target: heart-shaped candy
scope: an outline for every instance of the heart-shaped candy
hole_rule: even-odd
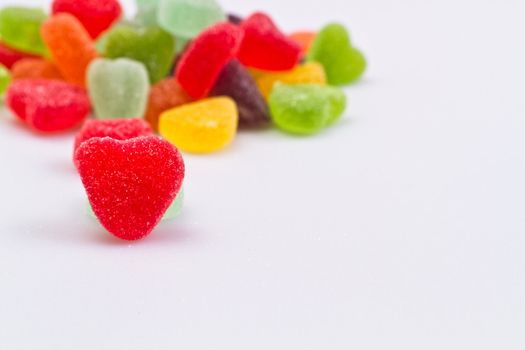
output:
[[[64,80],[56,65],[52,61],[44,59],[38,58],[25,58],[16,62],[11,69],[13,80],[30,79],[60,80]]]
[[[6,104],[21,120],[35,130],[42,132],[55,132],[67,130],[76,126],[87,117],[91,109],[89,98],[84,90],[78,86],[61,81],[55,80],[40,80],[26,79],[13,82],[8,89],[6,97]]]
[[[20,6],[10,6],[0,9],[0,35],[2,42],[6,44],[11,48],[24,52],[36,55],[43,55],[47,54],[47,50],[40,34],[40,30],[43,22],[47,16],[45,12],[39,8],[32,8]]]
[[[341,89],[330,86],[324,86],[316,84],[307,84],[289,85],[277,83],[270,96],[269,102],[272,118],[277,127],[285,131],[296,134],[313,134],[334,123],[340,118],[344,111],[346,106],[346,97],[344,93]]]
[[[224,96],[220,97],[207,98],[170,109],[161,114],[159,122],[159,133],[164,137],[183,151],[195,153],[208,153],[215,152],[222,149],[231,143],[235,137],[238,124],[238,110],[235,101],[229,97]]]
[[[137,137],[153,135],[152,129],[145,120],[137,118],[131,118],[127,119],[99,120],[95,119],[87,120],[83,125],[81,129],[76,135],[74,145],[74,151],[76,151],[80,144],[94,137],[110,137],[119,140],[125,140]]]
[[[207,96],[225,65],[237,55],[242,40],[243,31],[237,26],[227,22],[223,22],[210,27],[201,33],[191,42],[186,50],[181,56],[176,69],[175,76],[180,84],[192,98],[199,99]]]
[[[52,56],[53,60],[64,79],[69,82],[85,87],[86,85],[86,70],[90,63],[99,56],[94,43],[92,39],[80,21],[72,15],[67,13],[59,13],[49,18],[42,24],[41,33],[43,39]]]
[[[239,51],[238,57],[242,64],[248,67],[272,71],[280,71],[289,70],[295,67],[298,63],[302,55],[302,51],[300,46],[281,32],[269,16],[263,13],[258,12],[253,14],[243,21],[240,26],[245,32],[244,38]]]
[[[181,214],[184,203],[184,186],[182,186],[178,193],[176,197],[170,206],[166,211],[160,222],[170,220],[175,218]],[[87,207],[88,213],[90,217],[97,218],[93,211],[88,200]]]
[[[95,111],[97,118],[102,119],[131,118],[143,117],[147,102],[149,90],[149,81],[147,71],[142,63],[124,58],[115,60],[101,59],[97,59],[90,64],[87,74],[88,89]]]
[[[226,20],[225,14],[216,0],[158,0],[157,17],[159,25],[177,37],[181,37],[189,39],[194,38],[205,29],[219,22]]]
[[[112,58],[126,57],[143,63],[148,71],[150,80],[152,84],[157,82],[167,76],[173,62],[175,54],[175,40],[171,34],[158,27],[135,28],[128,25],[119,25],[110,31],[107,35],[104,49],[105,57]]]
[[[169,109],[191,102],[191,98],[180,85],[175,78],[171,77],[160,81],[151,87],[148,102],[148,106],[146,112],[146,119],[154,130],[157,130],[159,121],[160,114]]]
[[[83,142],[77,150],[75,157],[77,161],[78,169],[92,208],[100,223],[112,234],[122,239],[129,240],[136,240],[145,237],[153,230],[174,200],[179,192],[184,178],[185,169],[182,157],[176,148],[166,141],[156,136],[146,136],[125,140],[116,140],[108,137],[104,138],[93,138]]]
[[[119,119],[105,120],[91,119],[86,121],[75,137],[73,157],[74,158],[77,149],[82,143],[92,138],[97,137],[101,138],[108,137],[118,140],[125,140],[137,137],[153,135],[152,129],[145,120],[137,118],[130,118],[128,119]],[[73,159],[76,166],[77,164],[77,159]]]
[[[270,119],[268,107],[264,98],[259,90],[255,81],[246,68],[241,65],[238,60],[231,60],[223,69],[218,78],[210,94],[212,96],[230,96],[236,103],[238,108],[239,118],[239,125],[245,127],[255,127],[265,125],[269,123]]]
[[[328,83],[332,85],[343,85],[354,81],[360,78],[366,69],[367,64],[364,56],[359,50],[353,47],[348,33],[345,27],[339,24],[329,24],[322,29],[317,35],[310,49],[308,56],[308,61],[316,61],[320,63],[324,66],[327,77]]]
[[[159,0],[135,0],[137,8],[137,12],[134,18],[134,22],[140,25],[148,26],[151,25],[157,25],[158,23],[157,15],[158,11]]]
[[[52,10],[53,14],[62,13],[70,13],[78,19],[86,29],[92,38],[96,38],[121,17],[122,9],[118,0],[53,0],[52,5]]]

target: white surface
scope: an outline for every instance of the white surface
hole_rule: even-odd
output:
[[[187,157],[186,205],[183,215],[174,222],[163,224],[147,239],[130,245],[112,238],[86,216],[83,189],[71,163],[72,136],[36,137],[17,125],[6,112],[0,117],[0,349],[351,349],[362,350],[525,349],[524,213],[525,73],[523,1],[432,1],[326,0],[296,12],[301,1],[226,1],[223,6],[243,14],[259,8],[271,12],[285,29],[316,28],[333,19],[348,23],[357,45],[368,55],[370,66],[365,80],[348,89],[349,107],[345,120],[315,138],[293,138],[275,131],[241,133],[232,148],[218,155]]]

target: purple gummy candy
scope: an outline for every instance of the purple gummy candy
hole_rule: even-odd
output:
[[[263,96],[258,88],[254,79],[247,70],[238,60],[234,59],[229,62],[223,69],[210,93],[211,96],[230,96],[237,104],[239,112],[239,126],[244,127],[255,127],[264,125],[269,123],[270,119],[268,106]]]
[[[229,13],[227,17],[228,17],[228,21],[233,24],[238,25],[243,21],[242,17],[239,16],[235,14]]]

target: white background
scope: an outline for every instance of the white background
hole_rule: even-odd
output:
[[[36,136],[19,126],[6,111],[0,116],[0,349],[29,349],[299,349],[362,350],[525,349],[525,162],[525,26],[523,1],[413,0],[324,0],[320,2],[273,0],[224,0],[224,7],[245,15],[258,8],[270,12],[285,30],[317,28],[334,19],[349,25],[355,44],[364,50],[371,64],[363,81],[347,89],[350,107],[342,122],[312,138],[291,137],[276,131],[242,132],[228,151],[208,156],[187,156],[186,206],[180,219],[160,225],[148,239],[131,244],[114,239],[85,214],[85,194],[71,162],[73,134],[51,137]]]

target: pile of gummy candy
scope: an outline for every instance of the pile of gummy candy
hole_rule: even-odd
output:
[[[184,162],[179,150],[195,153],[211,153],[222,149],[232,142],[239,128],[258,128],[272,125],[288,133],[313,134],[335,123],[347,107],[345,93],[337,87],[360,79],[366,67],[366,60],[359,50],[353,47],[346,29],[340,24],[328,24],[318,32],[302,31],[287,35],[281,31],[267,14],[257,12],[245,18],[226,14],[214,0],[137,0],[138,13],[132,20],[124,20],[119,0],[53,0],[51,15],[40,9],[13,6],[0,10],[0,94],[5,94],[5,104],[20,121],[35,132],[53,134],[82,126],[75,139],[74,162],[86,191],[93,214],[110,233],[122,239],[135,240],[147,236],[162,219],[174,216],[180,209],[183,196]]]

